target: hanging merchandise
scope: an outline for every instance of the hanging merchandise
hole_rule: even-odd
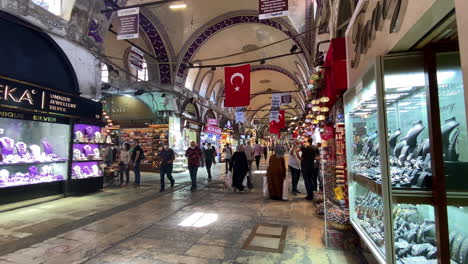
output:
[[[133,39],[139,37],[139,8],[132,8],[122,9],[118,11],[117,21],[118,27],[117,38],[118,40]]]
[[[225,67],[225,98],[224,107],[237,107],[248,106],[250,103],[250,71],[251,69],[250,64],[234,67]]]
[[[281,105],[287,105],[291,103],[292,102],[292,98],[291,94],[287,93],[283,94],[281,96]]]

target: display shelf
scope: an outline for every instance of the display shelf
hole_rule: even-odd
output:
[[[68,162],[68,160],[60,160],[58,161],[47,161],[41,162],[23,163],[16,163],[4,164],[0,163],[0,167],[13,166],[23,166],[36,165],[47,164],[64,163]]]
[[[84,145],[88,144],[95,145],[115,145],[112,143],[102,143],[86,142],[80,142],[74,141],[73,144],[80,144]]]
[[[376,257],[377,261],[381,264],[387,264],[385,257],[380,249],[376,246],[368,235],[366,231],[360,226],[360,224],[351,219],[351,225],[352,225],[354,229],[364,241],[366,246],[368,247],[372,254]]]
[[[380,184],[369,178],[365,176],[358,173],[350,173],[353,175],[353,179],[358,183],[364,186],[365,187],[369,190],[379,195],[382,195],[382,189],[381,184]]]

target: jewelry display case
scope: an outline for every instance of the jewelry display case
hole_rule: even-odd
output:
[[[441,254],[446,254],[451,258],[451,262],[461,264],[468,263],[468,233],[463,223],[468,216],[468,212],[465,208],[468,204],[468,181],[465,176],[468,162],[468,143],[463,85],[459,53],[455,52],[433,54],[435,60],[432,64],[427,61],[430,55],[415,53],[401,55],[397,54],[380,58],[376,62],[362,78],[363,79],[344,95],[347,137],[347,160],[350,165],[348,173],[349,182],[351,222],[379,263],[438,263]],[[426,65],[435,65],[432,69]]]
[[[65,181],[67,176],[68,152],[69,130],[69,125],[14,119],[0,118],[0,146],[1,150],[0,169],[0,189],[12,187]],[[53,138],[49,135],[55,135]]]

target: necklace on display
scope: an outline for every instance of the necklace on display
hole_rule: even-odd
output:
[[[14,140],[10,138],[6,137],[2,137],[4,138],[0,138],[0,144],[2,148],[2,153],[5,154],[10,155],[8,154],[13,154],[14,144]]]
[[[18,155],[23,156],[27,154],[27,145],[23,142],[18,142],[17,144],[16,142],[17,153]]]

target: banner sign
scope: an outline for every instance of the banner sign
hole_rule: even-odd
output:
[[[207,118],[207,123],[206,125],[214,126],[217,127],[218,125],[218,121],[217,119]]]
[[[237,107],[236,110],[236,123],[244,123],[245,121],[245,108],[243,107]]]
[[[101,119],[102,109],[102,104],[88,99],[59,92],[41,86],[18,81],[4,77],[0,77],[0,107],[17,108],[21,108],[27,110],[49,114],[56,114],[74,117],[81,117],[93,119]]]
[[[222,129],[216,126],[208,125],[205,126],[205,131],[209,133],[221,135],[219,134],[222,134]]]
[[[287,16],[288,14],[288,0],[259,0],[259,18],[260,20],[264,19],[268,19],[276,17]]]
[[[287,105],[291,103],[292,101],[292,96],[289,94],[283,94],[281,97],[281,104],[283,105]]]
[[[117,39],[120,40],[131,39],[139,37],[139,7],[133,8],[123,9],[119,10],[117,16],[117,28],[118,26]]]
[[[130,64],[140,70],[140,71],[143,70],[144,57],[144,53],[140,50],[137,48],[132,46],[131,49],[129,56]]]
[[[271,104],[272,108],[278,107],[279,108],[281,104],[281,99],[282,95],[280,94],[272,94],[272,102]]]

